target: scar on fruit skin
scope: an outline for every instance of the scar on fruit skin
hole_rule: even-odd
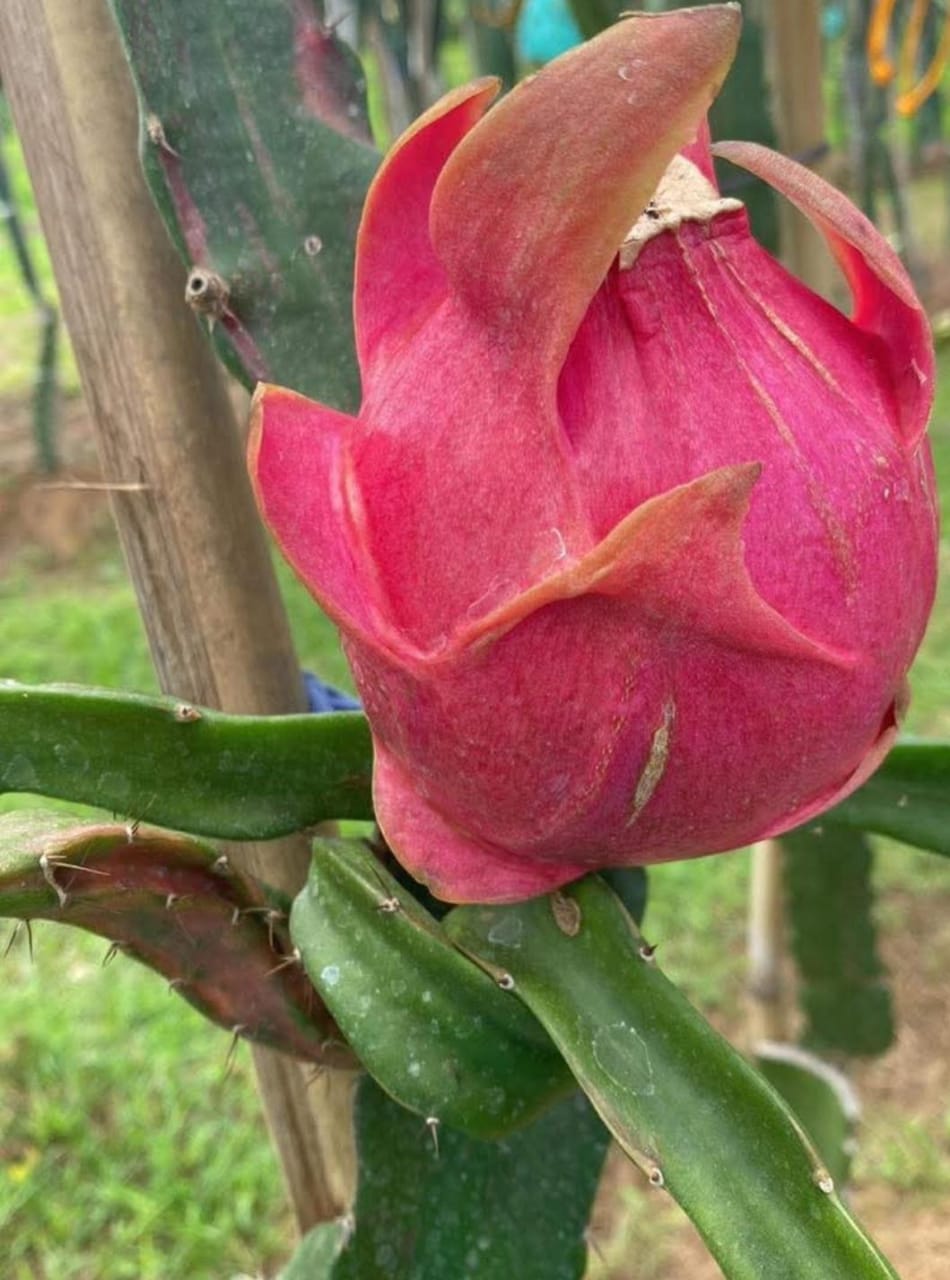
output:
[[[635,823],[654,793],[662,778],[668,761],[671,733],[676,711],[674,699],[670,698],[664,704],[661,719],[653,735],[647,760],[636,785],[631,813],[626,825],[630,827]]]

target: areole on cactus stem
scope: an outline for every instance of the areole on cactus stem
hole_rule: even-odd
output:
[[[485,79],[447,94],[394,144],[369,192],[359,233],[354,313],[364,401],[353,419],[277,387],[258,389],[249,455],[261,509],[289,560],[339,628],[375,738],[375,809],[389,844],[411,872],[448,900],[508,901],[550,890],[597,866],[657,862],[723,850],[793,827],[847,795],[878,765],[893,739],[905,700],[905,678],[934,599],[937,508],[925,429],[933,393],[933,356],[926,319],[899,259],[869,222],[822,179],[756,145],[733,143],[719,149],[790,197],[823,233],[854,294],[850,320],[793,278],[753,240],[743,206],[718,194],[704,117],[734,55],[740,26],[738,5],[715,5],[658,15],[633,15],[548,66],[488,110],[497,85]]]

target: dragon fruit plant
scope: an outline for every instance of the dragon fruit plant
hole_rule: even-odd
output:
[[[225,146],[227,114],[180,105],[170,49],[181,17],[195,46],[242,7],[186,14],[115,0],[143,103],[149,180],[190,265],[189,296],[216,281],[215,342],[257,388],[248,455],[261,513],[298,574],[339,628],[364,709],[275,718],[229,716],[169,701],[92,691],[0,685],[0,774],[5,786],[117,808],[147,788],[151,828],[20,817],[0,821],[0,914],[91,928],[156,969],[217,1023],[325,1069],[362,1069],[355,1116],[360,1172],[352,1222],[326,1224],[307,1237],[287,1277],[578,1280],[586,1267],[585,1229],[610,1134],[653,1185],[681,1203],[729,1280],[895,1276],[838,1196],[847,1168],[841,1088],[801,1052],[748,1062],[716,1033],[663,975],[641,930],[647,864],[710,854],[792,830],[800,913],[838,912],[808,951],[802,991],[824,993],[813,1023],[850,1025],[854,995],[826,937],[849,935],[848,911],[859,912],[865,972],[877,973],[864,898],[813,892],[822,867],[867,869],[866,830],[950,854],[947,746],[895,742],[907,697],[906,677],[934,600],[937,536],[935,485],[926,434],[935,368],[927,321],[898,257],[864,216],[813,173],[753,143],[711,144],[705,117],[735,54],[742,16],[734,3],[624,18],[502,96],[491,78],[452,90],[415,120],[374,171],[356,62],[307,0],[268,0],[254,9],[259,48],[284,49],[309,120],[299,143],[280,131],[261,184],[260,147]],[[718,191],[713,154],[743,166],[801,209],[825,237],[853,294],[850,319],[794,279],[753,239],[742,203]],[[206,838],[262,840],[343,818],[376,824],[359,837],[319,836],[308,882],[294,902],[238,873]],[[230,41],[211,38],[199,92],[235,82]],[[236,248],[227,212],[257,191],[262,237]],[[353,276],[354,339],[325,325]],[[283,63],[270,59],[260,111],[272,129]],[[321,237],[291,198],[318,189]],[[279,128],[303,129],[300,112],[281,111]]]

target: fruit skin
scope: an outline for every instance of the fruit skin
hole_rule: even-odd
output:
[[[828,239],[855,297],[850,321],[793,279],[752,240],[743,208],[715,191],[704,115],[734,53],[740,17],[729,5],[624,20],[521,85],[482,119],[494,86],[484,81],[446,95],[391,150],[367,197],[358,243],[355,316],[364,398],[358,419],[345,417],[283,389],[258,389],[250,441],[251,468],[262,511],[291,563],[338,625],[375,738],[375,810],[390,847],[413,874],[449,901],[514,901],[566,883],[590,868],[661,861],[729,849],[798,825],[850,793],[875,769],[893,740],[906,698],[905,677],[932,605],[936,566],[936,501],[925,429],[933,391],[933,356],[926,319],[898,259],[868,221],[821,179],[751,143],[722,149],[799,204]]]

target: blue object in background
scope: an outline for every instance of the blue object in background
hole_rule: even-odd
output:
[[[582,42],[583,38],[566,0],[524,0],[515,28],[515,42],[518,55],[524,62],[543,65]]]
[[[313,713],[320,713],[361,709],[360,701],[322,681],[313,673],[304,671],[303,676],[309,711]]]
[[[839,3],[825,4],[822,15],[822,35],[829,40],[837,39],[845,33],[847,26],[847,16],[844,5]]]

